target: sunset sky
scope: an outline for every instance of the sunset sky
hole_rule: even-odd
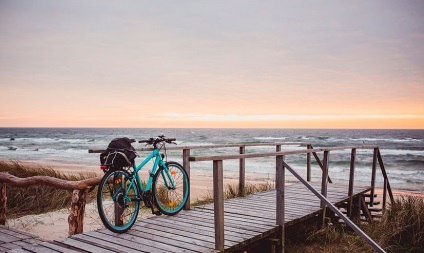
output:
[[[376,1],[195,1],[70,1],[40,0],[28,1],[0,0],[0,127],[206,127],[333,128],[413,128],[424,129],[424,0],[401,1],[384,0]]]

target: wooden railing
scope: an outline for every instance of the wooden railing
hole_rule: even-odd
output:
[[[223,215],[223,160],[232,159],[239,159],[240,164],[239,176],[240,196],[244,196],[245,176],[245,158],[252,158],[275,156],[277,161],[276,170],[276,180],[277,192],[283,181],[279,181],[284,165],[281,161],[282,157],[289,155],[302,154],[306,154],[307,182],[311,180],[311,155],[313,155],[322,171],[322,182],[321,193],[325,198],[327,195],[327,183],[332,183],[328,174],[329,163],[329,155],[331,151],[351,149],[351,157],[348,195],[350,198],[348,211],[351,216],[352,204],[353,200],[352,195],[354,184],[354,176],[356,152],[357,149],[374,149],[371,182],[372,189],[371,198],[371,204],[373,202],[375,183],[376,167],[377,161],[380,166],[384,179],[383,204],[383,209],[386,205],[387,193],[393,203],[393,196],[390,185],[380,152],[377,146],[357,146],[326,148],[313,148],[311,144],[307,143],[260,143],[189,146],[168,147],[167,150],[183,150],[182,154],[183,158],[183,165],[190,176],[190,162],[205,161],[213,161],[214,192],[216,248],[221,250],[224,241],[223,228],[224,224]],[[25,178],[18,178],[7,173],[0,173],[0,224],[5,224],[6,218],[6,183],[14,187],[25,187],[37,184],[49,185],[56,188],[72,191],[72,196],[71,213],[69,217],[69,235],[82,233],[83,229],[83,219],[85,207],[86,193],[100,182],[101,177],[94,178],[80,181],[68,181],[50,177],[40,176]],[[208,149],[227,148],[229,147],[239,147],[239,153],[232,155],[205,156],[199,157],[190,157],[191,149]],[[246,147],[251,147],[254,146],[276,146],[275,152],[263,153],[246,153]],[[306,149],[290,151],[281,151],[282,145],[299,145],[306,146]],[[277,193],[277,210],[281,210],[281,204],[284,199],[281,199],[281,195]],[[89,150],[89,153],[100,153],[105,150]],[[138,151],[151,151],[152,148],[135,149]],[[281,224],[281,216],[277,213],[277,224]],[[318,156],[319,152],[323,152],[323,162]],[[190,201],[187,202],[186,209],[190,209]],[[322,206],[328,205],[323,199]]]
[[[297,142],[275,142],[273,143],[250,143],[228,144],[224,144],[188,146],[171,146],[169,145],[165,148],[168,150],[183,150],[182,154],[183,166],[189,178],[190,178],[190,173],[191,167],[190,162],[191,150],[206,149],[233,148],[239,148],[239,153],[234,155],[244,155],[246,152],[246,147],[275,146],[276,152],[281,151],[281,146],[304,146],[310,148],[313,146],[309,143]],[[245,161],[246,157],[239,157],[239,196],[245,196]],[[136,148],[135,150],[140,152],[149,151],[153,151],[153,148],[149,147],[144,148]],[[101,153],[105,151],[104,149],[91,149],[87,152],[92,153]],[[190,210],[190,195],[186,204],[184,208],[186,210]],[[308,175],[310,175],[310,167],[311,162],[310,155],[309,153],[308,160],[309,158],[308,167]],[[315,154],[316,159],[319,164],[321,163],[319,159]]]
[[[0,185],[1,189],[0,200],[0,225],[5,225],[6,221],[6,204],[7,200],[6,191],[6,183],[14,187],[27,187],[35,185],[46,185],[57,188],[70,191],[72,195],[72,200],[70,212],[68,219],[69,225],[69,235],[77,234],[83,232],[83,223],[87,192],[93,189],[97,185],[99,184],[101,177],[92,178],[80,181],[69,181],[47,176],[36,176],[24,178],[20,178],[7,173],[2,172],[0,175]]]
[[[313,191],[321,200],[321,205],[324,215],[326,206],[328,206],[334,211],[331,203],[326,199],[327,195],[327,185],[330,181],[328,176],[329,166],[329,155],[331,151],[351,149],[350,175],[348,191],[349,201],[349,213],[351,213],[352,208],[354,180],[356,149],[373,149],[373,159],[371,177],[371,188],[370,201],[372,206],[374,196],[376,175],[376,164],[378,160],[384,180],[383,207],[385,209],[386,201],[386,196],[388,192],[392,203],[394,200],[389,181],[381,156],[378,146],[351,146],[314,149],[309,143],[306,150],[282,151],[277,148],[277,152],[231,155],[190,157],[190,161],[196,162],[199,161],[213,161],[214,218],[215,224],[215,250],[224,251],[224,208],[223,185],[223,160],[234,159],[240,159],[266,157],[276,157],[276,224],[281,226],[282,235],[280,247],[280,252],[284,252],[284,228],[285,224],[284,211],[284,189],[285,177],[284,168],[289,166],[284,161],[286,155],[307,154],[308,157],[313,154],[322,170],[321,185],[321,193],[317,194]],[[306,182],[310,181],[310,158],[307,158],[307,180],[303,180],[299,175],[290,168],[290,172],[300,181],[306,185],[312,187]],[[379,246],[361,231],[361,236],[377,250],[381,253]],[[323,152],[323,162],[321,162],[317,154],[319,152]],[[351,222],[347,222],[348,225],[353,224],[353,229],[359,233],[357,227]],[[343,215],[337,210],[338,215]]]
[[[98,177],[80,181],[69,181],[47,176],[38,176],[23,178],[19,178],[7,173],[0,172],[0,225],[4,225],[6,222],[6,206],[7,202],[6,189],[7,184],[13,187],[26,187],[34,185],[47,185],[59,189],[68,190],[72,196],[72,201],[70,210],[70,214],[68,219],[69,223],[69,235],[77,234],[83,232],[83,220],[85,208],[87,192],[91,190],[100,183],[101,177]],[[276,150],[280,150],[282,145],[310,145],[305,143],[259,143],[237,144],[208,145],[198,146],[183,146],[167,147],[167,150],[183,150],[182,154],[183,160],[183,166],[187,172],[187,173],[190,178],[190,151],[194,149],[211,149],[235,147],[239,148],[239,153],[244,154],[246,150],[246,147],[261,146],[276,146]],[[239,186],[241,190],[241,196],[244,196],[245,176],[245,165],[244,158],[240,158],[240,165]],[[152,151],[154,148],[140,148],[135,151]],[[88,153],[100,153],[106,150],[89,150]],[[190,209],[190,197],[188,200],[185,209]]]

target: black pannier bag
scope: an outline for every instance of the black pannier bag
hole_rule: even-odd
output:
[[[110,142],[106,151],[100,154],[100,163],[103,165],[112,166],[116,168],[128,167],[134,165],[134,160],[136,157],[136,153],[134,148],[131,144],[131,140],[126,137],[121,138],[115,138]]]

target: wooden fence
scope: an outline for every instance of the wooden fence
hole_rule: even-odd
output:
[[[98,177],[80,181],[69,181],[47,176],[38,176],[23,178],[19,178],[7,173],[0,172],[0,225],[5,225],[6,221],[6,210],[7,206],[6,186],[7,184],[13,187],[26,187],[34,185],[47,185],[59,189],[68,190],[72,196],[72,200],[69,217],[68,216],[69,226],[69,236],[83,232],[83,220],[85,208],[87,192],[91,190],[100,183],[102,177]],[[234,147],[239,149],[239,154],[245,154],[246,147],[261,146],[276,146],[277,150],[281,149],[281,145],[299,145],[308,146],[311,144],[303,143],[260,143],[238,144],[209,145],[197,146],[183,146],[167,147],[167,150],[182,150],[183,166],[190,179],[190,151],[194,149],[208,149],[229,148]],[[240,172],[239,179],[240,195],[244,197],[245,181],[245,163],[244,158],[240,158]],[[140,148],[135,151],[152,151],[154,148]],[[100,153],[106,150],[89,150],[88,153]],[[189,197],[187,203],[184,209],[190,209],[190,199]]]
[[[371,176],[371,186],[370,201],[372,206],[375,188],[377,161],[379,164],[384,180],[383,203],[383,209],[386,205],[387,193],[388,193],[392,202],[394,201],[389,181],[378,146],[351,146],[314,149],[309,143],[306,150],[283,151],[277,146],[276,152],[247,154],[210,156],[194,157],[190,157],[190,161],[196,162],[201,161],[213,161],[213,177],[215,233],[215,249],[222,252],[224,248],[224,208],[223,185],[223,160],[234,159],[240,159],[266,157],[276,157],[276,188],[277,192],[276,203],[276,222],[281,228],[282,234],[279,252],[284,252],[284,226],[285,222],[284,213],[284,197],[285,167],[300,181],[316,194],[307,183],[310,179],[310,154],[313,154],[322,170],[321,185],[321,193],[317,194],[321,201],[321,206],[325,215],[325,209],[328,205],[333,211],[338,208],[333,206],[326,200],[327,194],[327,184],[331,182],[328,175],[329,167],[329,159],[330,151],[334,151],[351,149],[350,174],[348,192],[348,196],[350,197],[348,211],[350,215],[352,212],[352,204],[353,200],[352,195],[354,183],[354,176],[356,152],[357,149],[373,149],[373,158]],[[300,176],[285,163],[285,157],[289,155],[297,155],[300,154],[307,154],[307,180],[303,180]],[[366,242],[370,243],[372,247],[379,252],[384,252],[379,246],[351,222],[345,220],[347,224],[363,237]],[[323,152],[323,161],[321,162],[317,154],[319,152]],[[344,216],[340,212],[336,212],[342,220]]]

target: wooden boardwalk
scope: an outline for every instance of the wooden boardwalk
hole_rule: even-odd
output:
[[[214,252],[215,241],[213,209],[213,204],[208,204],[189,211],[182,211],[176,216],[158,216],[140,220],[126,234],[116,234],[104,229],[83,233],[64,239],[48,242],[42,242],[34,237],[1,227],[0,244],[0,251],[5,252]],[[224,206],[225,250],[235,250],[240,249],[254,242],[277,232],[279,228],[276,224],[276,190],[260,193],[241,198],[226,200]],[[286,227],[290,226],[321,213],[320,200],[301,183],[296,183],[286,187],[285,197]],[[337,206],[348,200],[347,185],[328,184],[328,200]],[[353,187],[355,196],[369,191],[371,187]],[[320,184],[312,183],[315,189],[320,190]]]

